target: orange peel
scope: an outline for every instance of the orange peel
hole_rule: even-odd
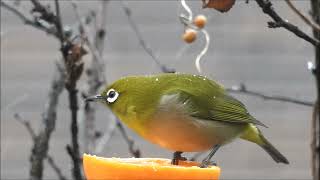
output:
[[[207,168],[202,168],[198,167],[199,163],[191,161],[180,161],[178,165],[172,165],[170,159],[154,158],[106,158],[84,154],[83,157],[83,166],[85,174],[87,180],[96,180],[127,179],[125,180],[132,179],[139,180],[149,179],[147,180],[172,179],[188,180],[197,179],[218,180],[220,175],[220,168],[216,166],[210,166]]]

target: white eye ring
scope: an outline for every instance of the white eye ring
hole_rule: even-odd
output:
[[[119,95],[119,93],[113,89],[109,89],[106,95],[107,95],[107,99],[106,100],[110,103],[112,103],[116,101]]]

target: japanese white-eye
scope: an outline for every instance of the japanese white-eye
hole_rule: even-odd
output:
[[[245,106],[239,101],[227,93],[221,85],[203,76],[186,74],[172,73],[164,74],[144,76],[135,76],[125,77],[116,81],[112,84],[106,87],[104,91],[99,95],[87,99],[90,100],[98,100],[111,109],[114,114],[125,124],[144,138],[162,147],[176,152],[172,163],[176,164],[181,157],[181,152],[194,152],[212,150],[208,157],[203,161],[201,166],[205,167],[213,155],[219,147],[226,144],[239,137],[240,138],[257,144],[261,147],[278,163],[282,163],[289,164],[288,160],[263,136],[257,125],[262,126],[266,126],[250,115]]]

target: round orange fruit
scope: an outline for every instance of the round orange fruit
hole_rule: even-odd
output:
[[[202,15],[199,15],[195,17],[193,23],[194,25],[201,29],[202,28],[206,25],[207,21],[207,20],[206,16]]]
[[[197,32],[197,31],[187,28],[189,29],[186,29],[182,37],[183,40],[187,43],[191,43],[195,41],[196,40]]]

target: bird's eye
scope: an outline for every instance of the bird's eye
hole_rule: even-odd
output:
[[[112,103],[116,101],[119,95],[119,93],[113,89],[110,89],[107,93],[107,100],[106,98],[107,102]]]

